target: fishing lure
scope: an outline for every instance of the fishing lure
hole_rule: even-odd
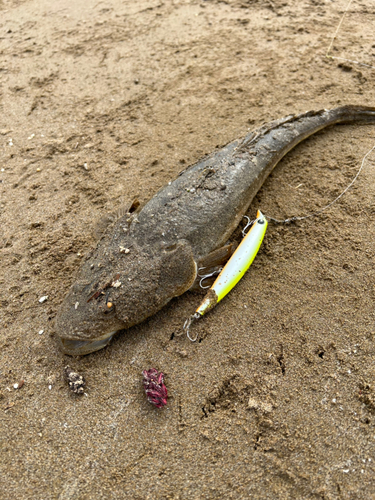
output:
[[[197,337],[193,339],[190,335],[189,329],[193,321],[199,319],[217,305],[234,287],[244,275],[254,260],[258,252],[264,237],[268,223],[263,214],[258,210],[256,219],[253,225],[227,263],[222,270],[195,313],[186,321],[184,325],[188,338],[192,341],[196,341]]]

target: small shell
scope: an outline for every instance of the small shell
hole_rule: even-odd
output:
[[[66,366],[64,370],[64,374],[67,381],[69,385],[69,388],[76,394],[83,394],[84,392],[84,386],[86,385],[84,377],[78,373],[74,371],[71,367],[67,366]]]

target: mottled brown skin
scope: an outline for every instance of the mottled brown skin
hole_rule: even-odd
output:
[[[138,214],[125,215],[110,226],[93,251],[88,255],[79,272],[77,280],[64,300],[56,320],[56,329],[61,341],[63,351],[69,354],[85,354],[104,347],[109,341],[115,331],[127,328],[142,321],[157,312],[172,299],[192,287],[197,276],[197,262],[225,244],[242,218],[260,187],[281,158],[301,141],[327,126],[339,123],[375,123],[375,107],[345,106],[331,110],[324,110],[291,116],[269,123],[251,133],[243,139],[236,140],[183,171],[177,179],[158,192],[143,208]],[[123,248],[128,248],[130,252],[124,253]]]

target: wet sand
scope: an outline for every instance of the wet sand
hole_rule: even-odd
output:
[[[0,282],[1,286],[0,333],[0,495],[2,499],[247,499],[375,499],[374,282],[375,152],[351,190],[322,216],[288,225],[270,224],[263,245],[249,273],[217,308],[194,327],[200,339],[195,344],[179,334],[184,321],[198,305],[202,295],[190,292],[175,300],[152,318],[116,337],[107,349],[75,359],[60,353],[54,334],[54,318],[86,252],[95,244],[93,229],[97,220],[137,196],[144,203],[189,164],[267,121],[293,113],[348,104],[375,105],[374,69],[324,56],[348,1],[269,0],[189,1],[141,0],[137,2],[4,0],[0,4]],[[366,152],[375,144],[375,126],[333,126],[302,143],[279,164],[251,205],[250,217],[259,209],[277,219],[314,212],[335,198],[354,177]],[[370,0],[353,3],[341,27],[330,54],[375,65],[373,31],[374,8]],[[153,367],[163,370],[170,397],[166,409],[153,408],[145,399],[141,371]],[[87,378],[86,395],[78,396],[70,392],[62,372],[67,363]]]

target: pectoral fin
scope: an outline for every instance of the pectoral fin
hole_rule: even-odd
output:
[[[181,240],[176,243],[167,247],[162,250],[162,265],[160,273],[159,286],[159,293],[165,296],[170,294],[170,298],[178,296],[188,290],[193,284],[197,275],[197,265],[194,258],[191,246],[186,240]]]

